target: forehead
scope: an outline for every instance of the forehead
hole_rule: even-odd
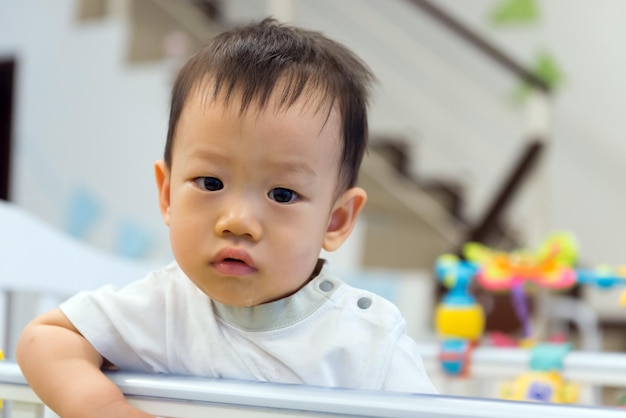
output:
[[[189,93],[180,118],[176,134],[175,148],[189,146],[189,139],[202,137],[216,139],[241,137],[279,143],[286,148],[296,147],[306,140],[314,147],[328,150],[327,157],[340,155],[342,150],[341,120],[338,108],[321,96],[302,94],[292,103],[284,102],[280,89],[273,92],[265,102],[261,103],[259,98],[250,98],[246,100],[241,93],[234,93],[229,96],[223,91],[214,96],[214,89],[209,85],[198,84]]]

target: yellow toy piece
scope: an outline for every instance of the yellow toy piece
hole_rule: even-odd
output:
[[[483,310],[479,304],[456,305],[441,304],[437,306],[435,316],[435,326],[440,338],[451,337],[477,341],[481,336],[484,329],[485,319]]]
[[[511,383],[504,385],[501,390],[501,398],[508,400],[553,403],[577,403],[579,395],[579,389],[577,385],[571,383],[565,382],[560,373],[556,371],[545,372],[539,371],[529,371],[519,376],[516,380]]]
[[[485,324],[485,316],[482,307],[468,290],[475,273],[475,268],[471,265],[450,254],[446,254],[439,257],[436,266],[437,274],[442,284],[450,290],[436,308],[434,325],[439,337],[443,339],[450,338],[476,341],[481,337]]]
[[[522,338],[519,342],[519,347],[523,349],[531,349],[538,344],[538,343],[537,339],[533,338]]]

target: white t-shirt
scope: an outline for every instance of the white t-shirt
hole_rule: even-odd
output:
[[[190,281],[175,263],[119,290],[109,286],[90,292],[81,292],[63,303],[60,308],[72,323],[103,357],[120,368],[129,371],[175,374],[336,387],[427,393],[436,393],[425,372],[416,344],[405,332],[405,322],[398,310],[392,303],[372,293],[351,287],[328,275],[325,269],[294,295],[274,302],[251,307],[232,307],[213,301]]]

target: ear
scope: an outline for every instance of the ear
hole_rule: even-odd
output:
[[[354,187],[344,192],[336,201],[330,217],[323,245],[323,249],[330,252],[338,249],[349,236],[353,229],[359,214],[367,199],[367,194],[362,188]]]
[[[164,221],[167,226],[169,226],[170,216],[170,173],[166,164],[163,160],[159,160],[154,164],[155,176],[158,192],[160,210]]]

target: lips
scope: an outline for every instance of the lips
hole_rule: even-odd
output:
[[[252,274],[257,270],[251,257],[245,250],[230,248],[219,251],[210,264],[214,268],[221,274],[227,276],[246,276]]]

